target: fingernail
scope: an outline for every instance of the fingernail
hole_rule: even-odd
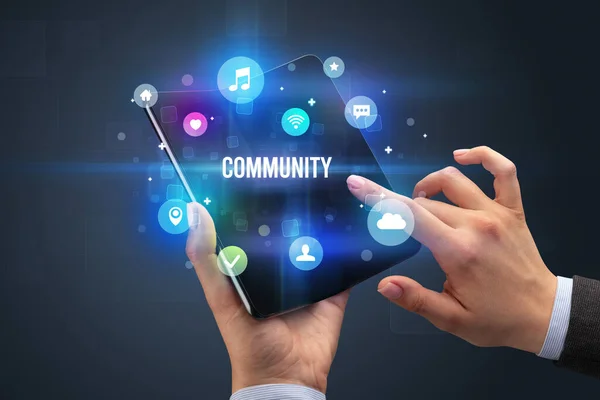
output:
[[[198,212],[196,204],[192,203],[188,203],[187,209],[188,213],[188,221],[189,229],[191,230],[195,230],[198,226],[200,223],[200,216]]]
[[[363,178],[360,177],[355,175],[352,175],[348,177],[347,182],[348,186],[352,189],[359,189],[363,186],[365,182]]]
[[[378,292],[382,294],[385,297],[391,300],[399,299],[403,294],[403,289],[399,286],[393,283],[389,282],[382,287],[383,288],[378,289]]]
[[[455,155],[453,156],[460,156],[465,154],[470,150],[468,149],[456,149],[458,150],[454,150],[453,154]]]

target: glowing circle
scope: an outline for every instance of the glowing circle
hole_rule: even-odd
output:
[[[151,107],[155,105],[158,99],[158,93],[157,89],[153,86],[149,84],[140,84],[134,91],[133,98],[136,104],[142,108]]]
[[[407,125],[412,127],[413,125],[414,127],[415,122],[414,118],[408,118],[406,121]]]
[[[283,115],[281,119],[282,128],[285,132],[291,136],[299,136],[305,133],[308,129],[310,125],[310,119],[307,113],[303,110],[299,108],[291,108],[286,111]]]
[[[323,69],[326,75],[331,78],[338,78],[344,73],[345,69],[345,64],[341,58],[335,56],[331,56],[325,60],[323,65]]]
[[[189,74],[184,74],[181,80],[183,85],[186,86],[190,86],[192,85],[194,81],[193,76]]]
[[[267,225],[261,225],[258,229],[259,235],[265,237],[269,235],[270,233],[270,227]]]
[[[371,261],[373,254],[371,250],[366,249],[361,252],[361,259],[366,262]]]
[[[248,264],[248,259],[246,253],[240,248],[236,246],[227,246],[220,251],[217,257],[217,264],[220,271],[224,274],[230,276],[237,276],[244,272]]]
[[[226,61],[221,67],[218,73],[217,80],[218,89],[225,98],[231,102],[237,104],[243,104],[250,103],[260,95],[264,86],[264,73],[258,63],[247,57],[235,57]]]
[[[384,198],[373,207],[370,211],[367,218],[367,223],[369,232],[375,241],[385,246],[396,246],[401,244],[408,240],[414,229],[414,216],[408,205],[398,199],[390,198]]]
[[[319,266],[323,258],[323,248],[317,239],[307,236],[296,239],[289,248],[289,255],[291,263],[298,269],[306,271],[314,269]]]
[[[183,122],[183,127],[185,132],[189,135],[193,137],[197,137],[202,135],[207,131],[208,123],[206,117],[202,114],[198,112],[190,112],[185,118]]]
[[[167,201],[160,206],[158,213],[158,221],[162,229],[171,234],[180,234],[185,232],[188,230],[187,203],[182,200],[173,199]]]
[[[355,96],[346,104],[345,111],[345,116],[347,121],[352,127],[360,129],[367,129],[377,121],[378,111],[375,102],[368,97],[364,96]]]

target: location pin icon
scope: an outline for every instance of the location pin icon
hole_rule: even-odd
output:
[[[181,222],[182,218],[182,209],[179,207],[172,207],[169,211],[169,218],[173,225],[176,226]]]

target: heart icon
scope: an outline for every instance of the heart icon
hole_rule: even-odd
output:
[[[184,130],[189,136],[196,137],[202,136],[206,131],[208,127],[209,123],[204,115],[198,112],[191,112],[184,118],[182,126]]]
[[[190,125],[194,130],[198,130],[201,127],[202,123],[203,122],[199,119],[193,119],[190,121]]]

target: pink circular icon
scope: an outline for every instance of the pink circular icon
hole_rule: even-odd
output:
[[[183,127],[186,133],[191,136],[196,137],[203,135],[207,129],[207,121],[206,117],[202,114],[198,112],[193,112],[188,114],[185,118],[183,122]]]

